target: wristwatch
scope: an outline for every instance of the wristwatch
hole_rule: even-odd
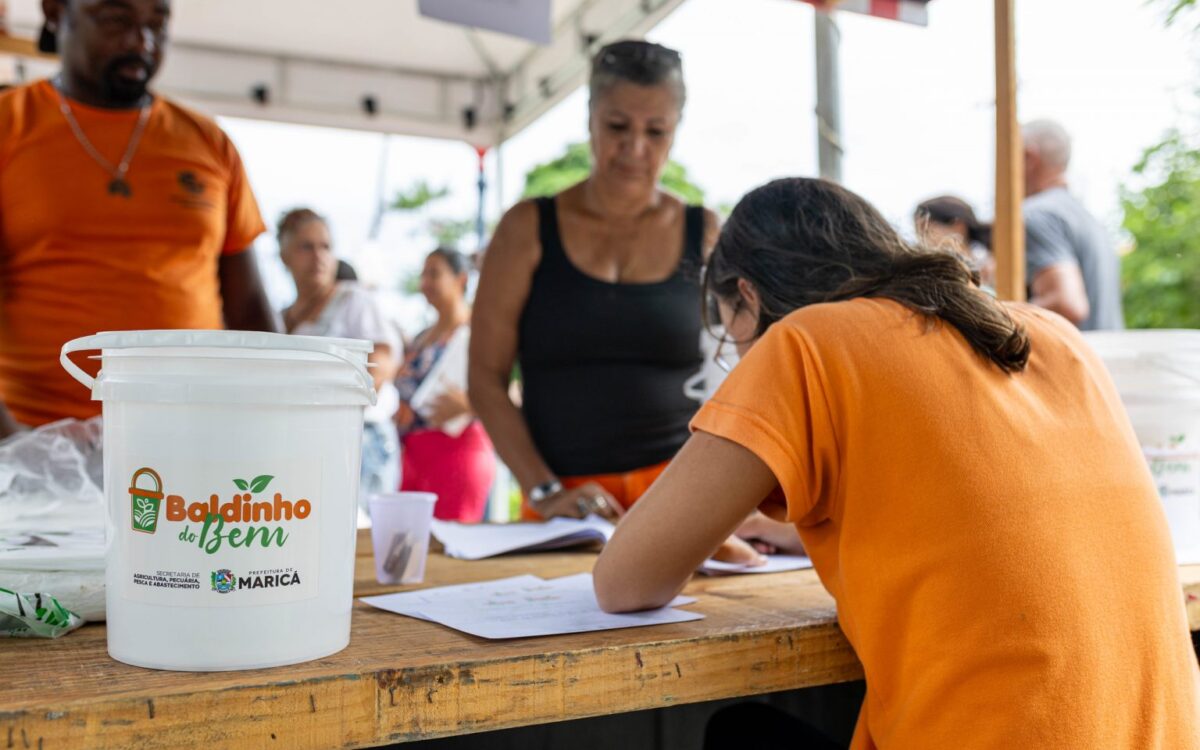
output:
[[[564,490],[562,483],[557,479],[553,479],[536,486],[530,490],[528,496],[530,504],[535,508],[547,499]]]

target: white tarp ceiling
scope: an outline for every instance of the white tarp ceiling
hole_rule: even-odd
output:
[[[684,0],[552,0],[553,43],[543,47],[513,37],[423,18],[412,0],[174,0],[168,59],[156,83],[159,90],[215,114],[466,140],[477,145],[493,145],[515,134],[583,82],[591,53],[605,41],[644,34]],[[9,34],[35,39],[42,20],[39,0],[7,0]],[[29,78],[53,70],[53,62],[29,59],[18,66]]]

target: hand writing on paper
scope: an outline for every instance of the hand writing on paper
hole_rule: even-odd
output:
[[[431,425],[438,428],[457,417],[470,413],[471,407],[466,394],[463,390],[457,388],[449,387],[442,394],[435,398],[431,404],[427,421]]]
[[[754,567],[766,564],[767,560],[762,554],[747,542],[735,535],[728,538],[712,555],[712,559],[723,562]]]
[[[773,554],[780,553],[798,555],[806,555],[805,551],[795,526],[787,522],[775,521],[760,512],[756,511],[737,529],[736,536],[748,541],[758,551],[765,554]]]

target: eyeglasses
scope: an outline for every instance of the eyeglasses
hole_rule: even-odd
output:
[[[725,356],[726,347],[737,344],[723,326],[718,298],[708,287],[708,279],[709,267],[707,263],[700,268],[700,286],[703,291],[703,321],[710,334],[717,338],[717,345],[713,355],[712,360],[718,368],[727,373],[732,370],[733,365]],[[734,308],[734,317],[741,309],[740,304]]]
[[[726,346],[734,343],[727,333],[723,332],[718,341],[713,357],[713,361],[719,369],[727,373],[732,370],[733,364],[726,359],[724,354]]]
[[[717,339],[717,345],[713,355],[713,361],[722,371],[727,372],[731,371],[732,365],[725,357],[726,347],[736,343],[724,328],[721,319],[719,307],[716,296],[708,292],[705,299],[705,322],[710,329],[710,333]]]
[[[704,303],[704,322],[709,326],[716,326],[721,324],[720,308],[715,294],[710,291],[705,293]]]

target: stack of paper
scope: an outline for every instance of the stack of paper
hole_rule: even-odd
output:
[[[487,582],[432,588],[409,592],[369,597],[360,600],[374,607],[419,619],[436,622],[478,637],[496,639],[544,636],[684,622],[702,619],[704,615],[670,608],[696,602],[694,598],[678,597],[666,608],[629,614],[608,614],[600,609],[595,598],[591,574],[586,573],[549,580],[527,575]]]
[[[709,575],[725,575],[775,573],[813,568],[811,560],[806,556],[778,554],[768,555],[766,564],[759,566],[750,566],[718,561],[710,559],[701,565],[699,572]]]
[[[606,519],[593,515],[584,519],[554,518],[542,523],[483,524],[465,524],[433,520],[432,533],[443,545],[448,556],[469,560],[478,560],[508,553],[543,551],[599,542],[605,543],[611,539],[616,527]],[[811,560],[803,555],[767,555],[767,564],[760,566],[749,566],[711,560],[705,561],[698,570],[703,574],[717,575],[777,573],[812,568]]]
[[[444,545],[447,556],[470,560],[477,560],[507,553],[541,551],[597,542],[608,542],[616,528],[612,523],[598,516],[592,515],[584,519],[553,518],[543,523],[482,524],[464,524],[434,520],[431,533]]]

